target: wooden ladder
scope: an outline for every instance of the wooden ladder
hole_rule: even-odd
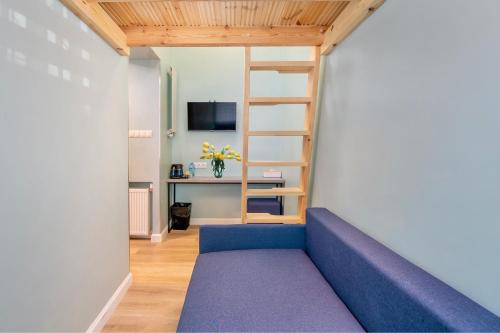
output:
[[[305,211],[307,207],[309,181],[311,166],[311,162],[318,83],[320,58],[320,47],[312,47],[310,61],[251,61],[251,47],[245,47],[245,55],[243,128],[242,173],[242,186],[241,211],[242,223],[305,223]],[[249,131],[250,106],[285,105],[287,104],[300,104],[305,106],[305,122],[303,130],[297,131]],[[250,97],[250,71],[276,71],[280,73],[304,73],[308,75],[307,92],[305,97]],[[302,152],[300,161],[248,161],[248,154],[249,138],[253,136],[287,136],[302,137]],[[248,167],[296,167],[301,168],[299,183],[299,187],[288,188],[256,189],[248,189]],[[247,198],[258,196],[297,196],[298,200],[297,216],[276,215],[247,212]]]

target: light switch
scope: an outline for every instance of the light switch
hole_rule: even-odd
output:
[[[153,133],[152,130],[129,130],[129,138],[151,138],[153,137]]]

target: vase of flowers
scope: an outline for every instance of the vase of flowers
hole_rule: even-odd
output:
[[[214,175],[217,178],[222,178],[225,169],[225,165],[224,160],[227,159],[232,160],[241,161],[241,157],[239,153],[235,152],[230,145],[224,146],[220,151],[216,150],[214,145],[207,142],[203,142],[202,149],[203,155],[200,156],[201,159],[207,159],[211,160],[211,164]]]

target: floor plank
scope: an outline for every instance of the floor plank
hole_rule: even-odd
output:
[[[133,277],[133,282],[129,290],[109,321],[104,328],[103,332],[175,332],[188,285],[198,251],[199,228],[192,226],[186,231],[172,231],[165,242],[156,245],[147,240],[131,240],[130,247],[130,266]]]

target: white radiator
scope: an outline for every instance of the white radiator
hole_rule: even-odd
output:
[[[148,188],[129,188],[129,220],[130,236],[148,236],[150,228],[150,193]]]

